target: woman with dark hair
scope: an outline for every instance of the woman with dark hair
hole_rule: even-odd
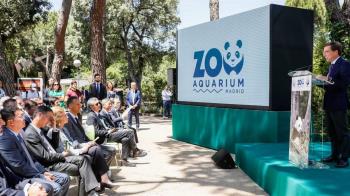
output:
[[[106,85],[107,91],[107,98],[112,99],[114,99],[116,97],[116,93],[113,88],[113,83],[111,81],[107,81]]]
[[[50,91],[49,92],[49,97],[53,97],[58,98],[60,102],[59,105],[62,107],[64,107],[64,93],[59,82],[55,81],[53,84],[53,85]]]
[[[66,94],[67,98],[72,97],[74,96],[79,98],[80,99],[81,99],[82,93],[78,90],[77,81],[75,80],[74,79],[71,83],[71,84]]]

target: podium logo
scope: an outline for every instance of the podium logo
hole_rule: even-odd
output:
[[[240,53],[243,46],[242,40],[238,40],[233,44],[227,41],[224,45],[224,56],[218,48],[210,48],[206,54],[204,50],[196,51],[194,53],[194,58],[196,62],[195,68],[193,76],[194,78],[204,77],[205,73],[210,77],[214,77],[218,76],[223,68],[227,75],[230,75],[232,71],[238,75],[241,71],[243,67],[244,61],[244,55]],[[213,58],[217,63],[212,66],[211,62]],[[204,61],[204,68],[202,65]]]

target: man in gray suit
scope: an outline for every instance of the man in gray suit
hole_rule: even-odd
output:
[[[57,140],[49,142],[49,138],[45,136],[45,134],[42,129],[49,124],[49,123],[53,118],[53,112],[49,107],[45,106],[39,106],[36,111],[33,118],[32,122],[27,128],[24,134],[25,141],[28,148],[35,158],[45,166],[49,168],[54,171],[63,172],[73,176],[80,176],[82,180],[81,187],[86,189],[83,191],[79,191],[81,195],[84,195],[84,191],[90,195],[98,195],[94,190],[100,191],[100,185],[96,178],[92,169],[91,164],[88,158],[84,156],[71,156],[69,152],[57,153],[51,143],[58,145],[59,141],[59,132],[53,133],[57,136],[51,136]]]
[[[96,115],[97,107],[92,103],[91,107],[94,112],[89,113],[87,121],[92,121],[96,128],[101,130],[99,132],[107,132],[106,136],[108,139],[108,141],[122,143],[122,161],[125,166],[129,166],[130,163],[127,160],[128,156],[131,155],[139,157],[145,156],[147,153],[138,149],[135,140],[135,136],[132,130],[123,129],[119,129],[115,127],[113,122],[108,113],[112,107],[112,102],[107,98],[102,101],[102,110]],[[125,118],[127,117],[127,113],[126,111]]]

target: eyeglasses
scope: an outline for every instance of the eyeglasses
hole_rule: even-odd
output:
[[[98,102],[93,105],[98,106],[99,106],[100,103]]]

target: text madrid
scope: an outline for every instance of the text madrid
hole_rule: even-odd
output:
[[[201,79],[197,79],[193,81],[193,88],[197,87],[203,88],[201,87],[212,88],[232,88],[234,87],[239,88],[239,87],[243,88],[244,86],[244,78],[241,78],[237,79],[204,79],[206,80]]]

